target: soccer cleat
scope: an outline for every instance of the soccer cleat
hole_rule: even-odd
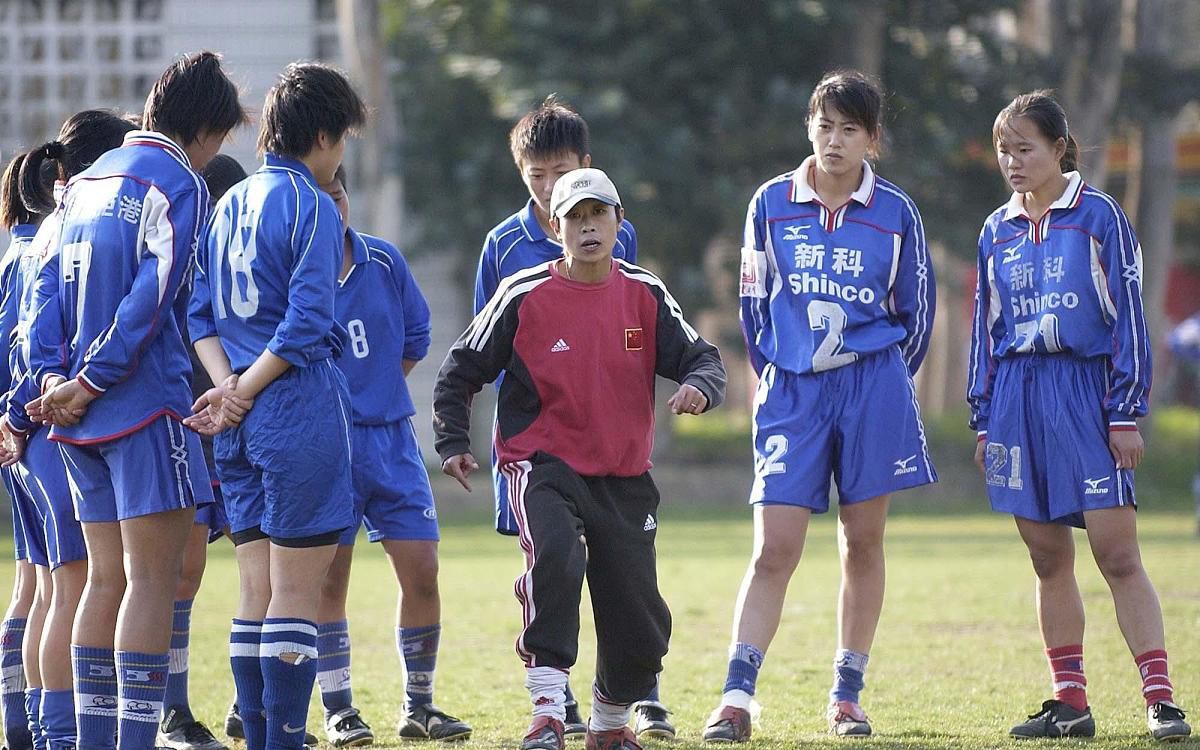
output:
[[[582,718],[576,701],[565,702],[564,739],[568,740],[584,738],[587,733],[587,725]]]
[[[1090,707],[1080,711],[1059,700],[1047,700],[1042,705],[1041,709],[1028,717],[1026,721],[1011,728],[1009,733],[1011,737],[1024,739],[1035,738],[1089,737],[1095,736],[1095,722],[1090,711]]]
[[[1177,705],[1162,700],[1147,708],[1147,716],[1148,728],[1155,740],[1171,742],[1185,740],[1191,733],[1191,728],[1185,720],[1185,714]]]
[[[643,750],[637,740],[633,731],[627,726],[614,730],[596,731],[588,730],[586,737],[585,750]]]
[[[676,736],[676,730],[673,724],[667,719],[670,713],[661,703],[654,701],[642,701],[634,704],[633,711],[633,731],[638,738],[645,738],[669,741],[674,740]]]
[[[564,750],[564,724],[556,719],[546,716],[535,717],[527,733],[521,742],[519,750]]]
[[[245,740],[243,725],[238,706],[236,702],[231,704],[224,722],[224,729],[225,733],[230,739],[241,740]],[[310,748],[316,747],[318,741],[314,734],[305,732],[304,745]]]
[[[718,743],[739,742],[747,741],[751,734],[751,718],[748,710],[728,705],[722,705],[711,714],[702,736],[704,742]]]
[[[473,729],[465,722],[442,711],[432,704],[407,706],[405,716],[401,718],[397,730],[399,738],[409,740],[430,740],[455,741],[469,739]]]
[[[364,746],[372,744],[374,740],[374,735],[370,728],[361,717],[357,708],[347,707],[325,717],[325,729],[328,740],[335,747],[349,747]]]
[[[177,750],[229,750],[226,746],[218,740],[204,724],[194,719],[189,710],[179,706],[173,706],[168,709],[157,734],[156,747]]]
[[[839,737],[866,737],[871,735],[871,727],[867,716],[859,704],[848,701],[836,701],[829,705],[826,716],[830,732]]]

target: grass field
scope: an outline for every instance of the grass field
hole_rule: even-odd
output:
[[[1033,612],[1031,571],[1010,519],[988,515],[940,516],[900,514],[891,520],[888,537],[889,588],[863,699],[878,734],[863,744],[881,748],[987,748],[1012,746],[1004,731],[1048,695],[1048,677]],[[475,725],[474,747],[514,747],[529,720],[521,666],[512,649],[520,614],[510,586],[522,563],[514,540],[493,534],[483,521],[452,521],[443,528],[441,583],[445,621],[437,686],[437,703]],[[699,733],[723,683],[732,602],[750,551],[749,510],[689,514],[664,506],[658,531],[660,583],[674,614],[674,635],[664,674],[663,695],[680,730],[679,748],[699,748]],[[756,746],[768,748],[839,744],[824,734],[823,717],[834,646],[834,610],[838,569],[831,518],[814,521],[804,559],[792,583],[781,630],[768,655],[757,694],[765,709],[755,733]],[[394,724],[404,696],[393,633],[396,585],[379,547],[360,543],[350,600],[355,699],[383,746],[395,746]],[[1164,603],[1173,678],[1182,704],[1200,709],[1200,546],[1189,515],[1161,513],[1141,516],[1141,541],[1146,562]],[[1109,594],[1082,543],[1077,564],[1090,623],[1085,645],[1090,696],[1100,735],[1088,748],[1146,746],[1137,672],[1118,631]],[[195,608],[191,653],[193,706],[198,716],[217,729],[232,694],[226,640],[237,584],[231,548],[223,542],[210,546],[210,566]],[[595,648],[586,603],[580,657],[572,682],[586,705]]]

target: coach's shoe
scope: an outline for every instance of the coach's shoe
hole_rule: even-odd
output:
[[[1181,741],[1187,738],[1191,733],[1191,728],[1185,720],[1185,713],[1175,704],[1163,701],[1148,707],[1147,712],[1148,727],[1154,739],[1162,741]]]
[[[226,736],[232,739],[239,740],[245,740],[243,724],[237,703],[235,702],[231,704],[224,722],[224,729]],[[314,734],[305,732],[304,745],[310,748],[316,747],[318,741]]]
[[[1080,711],[1059,700],[1047,700],[1042,705],[1041,709],[1028,717],[1026,721],[1011,728],[1009,734],[1015,738],[1027,739],[1032,738],[1093,737],[1095,733],[1095,722],[1090,711],[1090,707]]]
[[[582,720],[577,701],[570,701],[565,704],[565,713],[564,728],[563,732],[565,740],[572,740],[583,739],[587,733],[587,724]]]
[[[627,726],[614,730],[596,731],[588,730],[586,737],[585,750],[643,750],[633,731]]]
[[[326,716],[325,721],[325,732],[330,743],[335,747],[351,747],[371,745],[374,740],[374,733],[361,717],[359,710],[353,707],[347,707]]]
[[[704,742],[718,743],[741,742],[747,741],[751,734],[751,716],[748,710],[728,705],[722,705],[710,715],[702,736]]]
[[[407,707],[405,715],[400,720],[397,731],[400,738],[410,740],[425,740],[457,741],[469,739],[473,729],[465,722],[442,711],[432,704]]]
[[[830,733],[840,737],[866,737],[871,735],[871,727],[867,716],[859,704],[848,701],[836,701],[829,705],[826,716]]]
[[[546,716],[535,717],[527,733],[521,742],[519,750],[564,750],[564,724],[556,719]]]
[[[218,740],[204,724],[196,720],[188,709],[180,706],[173,706],[168,709],[157,734],[156,747],[177,750],[229,750],[226,746]]]
[[[643,701],[633,704],[633,731],[638,738],[645,738],[669,741],[674,740],[676,736],[676,731],[675,727],[668,718],[670,713],[664,705],[656,701]]]

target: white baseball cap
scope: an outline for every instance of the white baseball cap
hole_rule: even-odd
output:
[[[581,168],[566,173],[557,180],[553,188],[550,206],[552,215],[561,218],[580,201],[588,198],[595,199],[612,206],[621,206],[621,200],[613,183],[603,170],[592,168]]]

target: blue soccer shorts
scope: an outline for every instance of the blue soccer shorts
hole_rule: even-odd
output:
[[[45,566],[48,564],[44,550],[31,537],[35,524],[35,512],[32,499],[27,496],[23,489],[16,481],[12,467],[0,469],[3,473],[4,485],[10,500],[12,517],[15,559],[37,565]]]
[[[210,476],[215,479],[210,484],[212,490],[213,502],[207,505],[198,507],[195,516],[195,524],[206,526],[209,534],[208,539],[210,544],[221,538],[229,527],[229,521],[225,513],[224,502],[219,481],[215,481],[216,474],[215,467],[210,467]]]
[[[265,387],[240,425],[218,434],[214,441],[214,455],[231,530],[236,542],[268,537],[283,543],[337,534],[354,525],[350,464],[349,400],[345,377],[328,358],[304,368],[293,367]]]
[[[211,489],[198,435],[172,416],[163,415],[131,433],[104,442],[81,444],[60,442],[61,450],[71,486],[76,515],[80,522],[108,522],[206,504],[212,501]]]
[[[360,525],[365,522],[369,541],[396,540],[439,540],[436,508],[426,468],[410,418],[381,425],[353,425],[352,430],[352,465],[355,523],[342,534],[339,544],[353,544]]]
[[[1121,506],[1136,506],[1133,471],[1117,468],[1108,445],[1107,417],[1102,406],[1108,387],[1108,364],[1105,358],[1082,359],[1062,353],[1025,355],[1002,359],[996,369],[984,457],[986,487],[992,509],[1031,520],[1084,527],[1084,511]]]
[[[63,456],[58,444],[50,440],[48,429],[34,429],[29,436],[22,460],[14,465],[14,482],[28,505],[32,507],[32,518],[27,531],[38,550],[38,555],[52,570],[63,564],[87,559],[87,553],[81,526],[75,515],[72,492],[66,473]]]
[[[839,504],[851,504],[937,481],[936,472],[930,459],[913,383],[896,346],[833,370],[808,374],[793,373],[768,364],[763,370],[755,396],[753,434],[755,471],[750,503],[794,505],[822,513],[829,509],[831,477],[837,483]]]

